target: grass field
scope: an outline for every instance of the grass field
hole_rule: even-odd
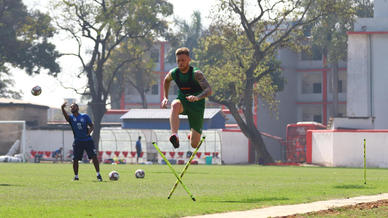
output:
[[[180,185],[170,200],[166,198],[176,179],[166,165],[101,165],[101,171],[105,181],[97,182],[93,166],[89,164],[80,164],[80,181],[72,181],[72,164],[26,164],[0,163],[0,216],[11,217],[157,217],[174,217],[259,208],[274,205],[292,204],[381,193],[388,191],[388,169],[367,169],[367,185],[363,185],[363,169],[349,168],[291,167],[261,166],[256,165],[240,166],[222,166],[216,165],[190,166],[182,180],[198,200],[194,203]],[[117,170],[120,174],[120,181],[109,181],[107,174],[112,170]],[[139,167],[147,173],[144,179],[136,179],[134,173]],[[183,166],[176,164],[175,168],[179,173]]]

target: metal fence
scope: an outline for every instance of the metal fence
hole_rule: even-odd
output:
[[[132,129],[110,128],[102,128],[99,146],[99,156],[102,161],[112,160],[116,159],[120,161],[124,161],[128,163],[135,163],[137,158],[136,149],[136,142],[141,135],[142,153],[140,159],[141,163],[152,163],[154,162],[163,163],[162,159],[153,146],[151,142],[156,142],[160,149],[172,163],[182,164],[186,162],[189,156],[194,150],[191,146],[188,137],[187,137],[190,131],[186,130],[179,131],[180,148],[174,149],[169,141],[170,134],[171,134],[169,130],[140,130]],[[198,152],[194,160],[198,163],[205,163],[209,164],[210,160],[212,164],[221,164],[221,136],[219,130],[207,130],[202,132],[202,135],[207,137]]]

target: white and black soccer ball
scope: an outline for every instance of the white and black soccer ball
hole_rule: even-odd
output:
[[[38,86],[34,86],[31,90],[31,94],[35,96],[36,96],[40,95],[42,91],[41,87],[37,85]]]
[[[138,178],[144,178],[145,176],[145,172],[141,169],[137,169],[135,172],[135,177]]]
[[[116,171],[111,171],[109,174],[109,179],[113,181],[117,181],[119,178],[119,173]]]

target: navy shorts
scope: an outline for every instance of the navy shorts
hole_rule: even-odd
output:
[[[73,161],[82,160],[83,154],[83,153],[85,150],[87,154],[89,159],[90,159],[97,155],[97,152],[93,141],[91,140],[87,141],[74,141],[73,146],[73,154],[74,156]]]

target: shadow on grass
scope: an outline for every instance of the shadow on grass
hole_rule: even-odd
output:
[[[289,198],[279,197],[268,197],[264,198],[252,198],[237,200],[220,200],[206,201],[209,202],[226,203],[256,203],[270,201],[276,201],[285,200],[289,200]]]
[[[339,189],[375,189],[375,187],[372,187],[364,185],[348,184],[344,184],[342,185],[338,185],[334,186],[334,188]]]
[[[9,184],[0,184],[0,186],[17,186],[19,185]]]

